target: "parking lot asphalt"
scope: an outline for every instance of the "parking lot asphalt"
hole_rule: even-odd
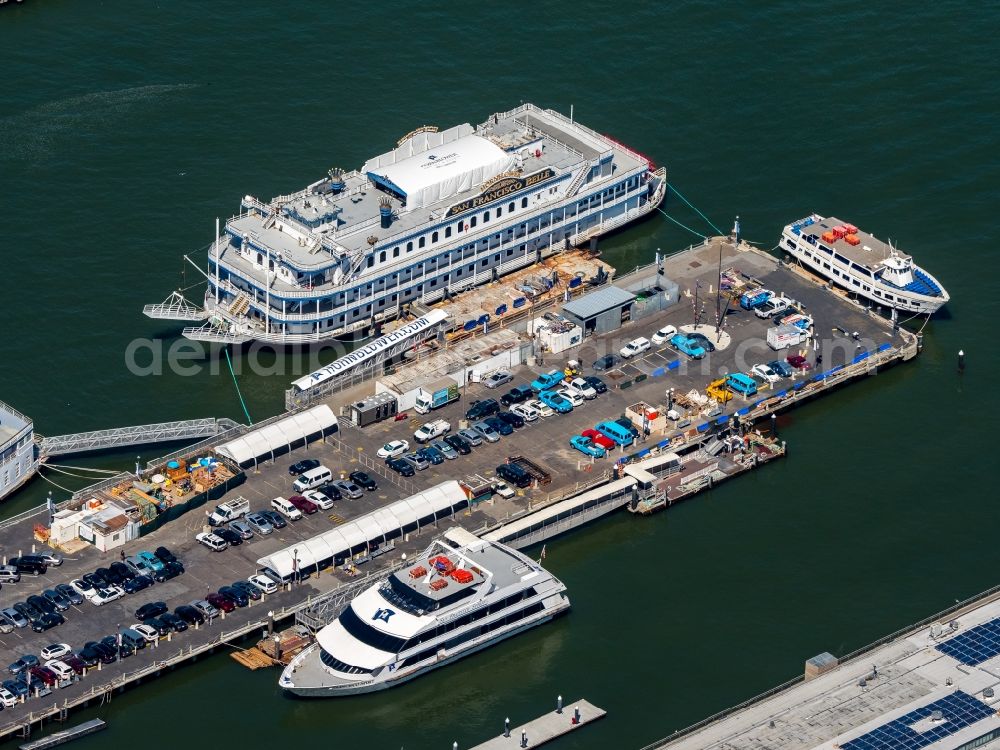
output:
[[[163,600],[173,609],[256,572],[258,559],[406,496],[448,479],[460,479],[477,474],[488,478],[510,455],[526,455],[552,474],[550,485],[520,492],[513,500],[481,504],[455,520],[472,529],[504,517],[553,492],[593,479],[617,457],[593,460],[570,447],[568,439],[601,420],[619,418],[628,406],[640,401],[664,408],[668,387],[679,394],[704,385],[727,372],[748,370],[752,364],[789,354],[769,351],[764,343],[769,322],[730,305],[724,330],[733,338],[729,346],[693,363],[667,346],[656,347],[610,372],[598,372],[610,390],[567,414],[538,419],[497,442],[476,447],[472,453],[416,473],[405,489],[375,476],[380,488],[358,500],[339,500],[331,510],[316,513],[264,537],[257,537],[217,554],[193,540],[207,520],[199,509],[126,546],[127,555],[164,544],[185,563],[186,574],[98,608],[87,602],[65,612],[67,623],[40,635],[23,628],[0,636],[0,668],[24,653],[35,653],[48,643],[65,642],[76,648],[134,622],[133,611],[145,602]],[[513,382],[495,391],[470,383],[459,401],[425,416],[411,414],[408,420],[382,422],[362,429],[345,424],[332,442],[317,442],[247,472],[247,482],[229,494],[248,497],[253,511],[266,508],[273,497],[293,495],[288,465],[304,458],[318,458],[336,474],[365,469],[363,456],[377,462],[376,449],[392,439],[406,439],[414,447],[413,432],[426,420],[446,418],[455,430],[474,399],[499,396],[512,386],[529,383],[537,372],[560,367],[570,358],[582,361],[585,374],[595,374],[591,362],[638,336],[650,337],[661,325],[691,326],[697,309],[703,323],[714,322],[720,248],[711,246],[667,260],[666,274],[679,284],[683,295],[678,303],[662,313],[627,324],[611,334],[588,337],[580,348],[557,355],[545,354],[543,363],[515,368]],[[883,343],[901,344],[886,324],[823,287],[756,253],[735,252],[724,246],[723,266],[735,266],[775,290],[799,300],[815,321],[816,347],[801,347],[813,364],[819,351],[824,369],[849,362],[862,347],[872,349]],[[0,609],[119,559],[119,550],[103,554],[89,547],[38,578],[29,575],[0,589]],[[293,591],[280,593],[274,604],[290,603],[332,588],[347,577],[340,571],[327,571]],[[0,550],[8,557],[32,549],[32,523],[28,521],[0,529]],[[342,394],[329,400],[336,413],[353,395]],[[402,550],[421,548],[426,538],[396,545]],[[737,395],[726,409],[731,412],[749,402]],[[174,644],[198,636],[190,632],[174,636]],[[252,614],[239,610],[228,617],[235,622]],[[699,292],[699,306],[694,306],[694,290]],[[667,369],[674,360],[681,362],[676,369]],[[787,387],[787,379],[774,387]]]

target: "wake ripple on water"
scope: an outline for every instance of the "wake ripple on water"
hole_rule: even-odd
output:
[[[140,105],[172,93],[197,88],[200,84],[158,84],[108,91],[100,91],[53,101],[15,115],[0,118],[0,160],[35,162],[44,161],[54,156],[60,148],[77,145],[81,134],[106,132],[109,125],[133,111]]]

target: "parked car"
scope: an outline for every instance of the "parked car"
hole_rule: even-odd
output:
[[[140,634],[145,639],[147,643],[153,643],[158,641],[160,636],[158,628],[152,626],[144,623],[131,625],[131,629]]]
[[[41,559],[47,566],[56,567],[63,565],[63,557],[56,553],[38,553],[37,557]]]
[[[445,437],[444,442],[459,454],[462,455],[467,455],[471,453],[472,447],[468,441],[459,435],[454,434]]]
[[[35,620],[45,613],[27,601],[24,602],[18,602],[13,605],[13,608],[19,612],[24,617],[30,621]]]
[[[274,510],[267,509],[259,511],[260,515],[265,517],[275,530],[279,530],[285,528],[288,522],[281,514]]]
[[[482,435],[477,431],[470,428],[464,428],[456,433],[472,446],[477,447],[481,445],[483,441]]]
[[[49,687],[54,687],[58,680],[57,674],[52,670],[47,667],[41,665],[30,668],[30,676],[34,677]]]
[[[104,576],[96,572],[84,574],[80,580],[94,589],[106,588],[110,583]]]
[[[674,335],[670,340],[671,347],[693,359],[703,359],[707,351],[694,340],[681,333]]]
[[[769,383],[773,383],[778,381],[780,377],[771,367],[765,364],[756,364],[751,369],[751,374]]]
[[[351,481],[345,480],[337,480],[332,483],[343,495],[348,497],[351,499],[361,499],[364,495],[362,489],[357,485]]]
[[[565,386],[566,390],[576,393],[586,400],[591,400],[596,398],[598,393],[588,381],[587,379],[578,376],[571,379]]]
[[[44,647],[40,650],[39,655],[41,661],[46,662],[52,660],[60,659],[68,654],[72,653],[72,649],[67,643],[55,643]]]
[[[31,668],[40,664],[39,658],[32,654],[27,654],[20,657],[14,662],[8,666],[8,672],[12,675],[17,676],[27,671]]]
[[[194,537],[197,541],[212,550],[217,552],[221,552],[228,548],[229,544],[219,536],[214,533],[208,532],[200,532]]]
[[[241,580],[233,582],[232,586],[233,588],[241,590],[246,594],[249,599],[256,601],[260,600],[262,597],[262,592],[258,587],[246,580]]]
[[[672,325],[668,325],[661,328],[654,333],[651,338],[652,345],[661,345],[669,341],[671,337],[677,333],[676,327]]]
[[[84,646],[85,650],[88,646],[98,653],[100,663],[105,664],[115,663],[119,656],[119,651],[116,636],[108,636],[96,642],[89,642]]]
[[[167,612],[159,616],[159,620],[168,626],[172,630],[178,633],[186,631],[188,628],[188,622],[178,615],[172,612]]]
[[[643,337],[638,337],[624,345],[619,351],[620,356],[625,359],[631,358],[647,351],[651,348],[651,344],[649,340]]]
[[[219,526],[221,527],[215,527],[211,533],[226,543],[230,546],[238,546],[242,544],[243,540],[242,536],[229,528]]]
[[[206,601],[212,606],[218,610],[228,613],[234,611],[236,608],[236,603],[232,600],[218,593],[211,593],[206,596]]]
[[[569,441],[571,446],[585,455],[598,458],[603,458],[606,454],[606,449],[595,443],[588,437],[580,435],[576,435],[571,437]]]
[[[308,515],[315,514],[319,509],[317,505],[302,495],[293,495],[288,498],[289,502],[302,513]]]
[[[598,394],[602,394],[607,392],[607,386],[601,379],[592,375],[582,377],[594,390]]]
[[[319,467],[322,463],[318,460],[314,459],[304,459],[289,466],[288,471],[288,475],[296,477],[312,469]]]
[[[303,492],[303,496],[308,500],[317,506],[320,510],[324,511],[332,509],[334,505],[334,500],[329,496],[317,490],[307,490]],[[337,494],[339,498],[339,490]]]
[[[602,357],[596,360],[592,364],[592,366],[595,371],[602,371],[612,369],[621,363],[621,358],[613,353]]]
[[[266,594],[271,594],[277,592],[277,584],[274,580],[267,576],[262,574],[256,574],[249,577],[248,581]]]
[[[500,436],[497,431],[489,423],[484,420],[475,422],[471,425],[470,429],[480,434],[482,438],[489,442],[494,443],[500,441]]]
[[[553,391],[543,391],[539,394],[539,398],[542,403],[559,413],[567,413],[573,410],[573,406],[571,402],[561,395]]]
[[[529,487],[532,481],[531,476],[522,468],[515,464],[501,464],[495,470],[496,476],[508,482],[521,489]]]
[[[621,417],[614,420],[614,421],[630,433],[634,438],[639,436],[639,429],[635,426],[631,420],[625,417]]]
[[[43,614],[40,618],[35,620],[31,623],[31,627],[34,632],[44,632],[52,628],[65,623],[65,618],[57,612]]]
[[[23,574],[39,575],[47,572],[48,565],[39,557],[22,556],[9,559],[7,564],[15,568],[18,573]]]
[[[516,496],[515,492],[506,482],[499,480],[493,484],[492,488],[493,494],[497,495],[505,499],[510,499]]]
[[[0,583],[16,583],[20,581],[21,575],[15,566],[9,565],[0,565]]]
[[[805,371],[811,369],[811,366],[805,357],[799,354],[788,355],[787,360],[788,364],[793,368]]]
[[[512,405],[522,403],[532,398],[533,392],[530,386],[526,385],[521,385],[511,389],[501,396],[500,402],[503,406],[508,407]]]
[[[241,536],[245,540],[253,539],[253,529],[245,520],[237,519],[229,523],[229,528]]]
[[[368,473],[361,471],[354,471],[349,474],[349,478],[352,482],[368,491],[375,491],[379,488],[376,482]]]
[[[526,422],[532,422],[536,420],[540,417],[539,411],[529,403],[522,403],[511,407],[511,413],[521,417]]]
[[[406,453],[400,459],[408,463],[417,471],[422,471],[430,467],[430,462],[416,453]]]
[[[274,527],[266,517],[261,513],[255,512],[248,514],[245,518],[246,522],[254,532],[263,536],[273,533]]]
[[[13,632],[17,626],[16,626],[11,618],[1,612],[0,613],[0,634],[7,634]]]
[[[430,446],[426,446],[415,452],[418,456],[433,465],[438,465],[443,464],[445,460],[442,454]]]
[[[99,644],[114,660],[118,658],[127,658],[135,654],[135,649],[130,645],[116,635],[110,635],[101,639]]]
[[[447,460],[452,460],[457,459],[458,453],[455,449],[442,439],[443,440],[436,440],[429,444],[429,446],[437,451]]]
[[[177,560],[176,556],[167,548],[159,545],[154,551],[155,556],[165,563],[172,562],[176,562]]]
[[[608,450],[612,449],[617,446],[614,441],[594,429],[589,429],[582,431],[581,436],[588,438],[595,444]]]
[[[63,612],[68,610],[72,604],[67,598],[57,591],[53,589],[48,589],[43,591],[42,596],[45,598],[55,607],[56,611]]]
[[[499,412],[495,417],[489,419],[496,419],[508,424],[512,429],[518,429],[523,427],[525,423],[525,418],[516,413],[509,411]],[[510,434],[508,433],[500,432],[503,434]]]
[[[324,496],[329,500],[335,502],[341,500],[343,496],[339,488],[333,484],[328,484],[313,491]]]
[[[162,582],[176,577],[184,573],[185,569],[183,565],[180,561],[167,562],[163,569],[154,573],[152,578],[157,582]]]
[[[122,587],[126,594],[133,594],[143,590],[153,585],[155,580],[146,575],[140,575],[142,576],[137,576],[125,582]]]
[[[143,626],[151,628],[156,631],[158,637],[164,637],[173,632],[173,627],[162,619],[169,613],[156,617],[148,618],[142,621]]]
[[[2,682],[2,688],[14,695],[19,700],[30,696],[29,690],[26,684],[19,680],[8,679]]]
[[[385,459],[398,457],[409,450],[409,444],[407,440],[393,440],[379,448],[376,455],[380,458]]]
[[[415,473],[415,468],[411,463],[401,458],[392,458],[387,460],[387,466],[399,474],[404,477],[412,477]]]
[[[118,579],[110,581],[118,585],[136,576],[136,573],[128,566],[121,562],[114,562],[109,567],[109,571]]]
[[[513,376],[508,370],[499,370],[488,377],[484,380],[482,382],[485,387],[491,389],[497,388],[510,382],[513,380]]]
[[[483,419],[500,411],[500,404],[494,399],[475,400],[465,414],[465,418],[470,421],[475,421]]]
[[[577,407],[583,405],[585,399],[582,395],[568,388],[562,388],[555,392],[571,403],[573,407]]]
[[[200,610],[190,605],[182,605],[175,608],[174,615],[189,626],[205,624],[206,617]]]
[[[126,558],[125,565],[131,569],[135,575],[146,575],[151,577],[153,570],[149,564],[144,560],[135,555]],[[101,575],[109,583],[114,583],[110,571],[105,572],[106,569],[98,569],[97,574]]]
[[[767,363],[767,366],[771,368],[777,374],[782,377],[791,377],[793,373],[793,369],[785,362],[781,360],[772,360]]]
[[[499,414],[488,418],[482,421],[501,436],[511,435],[514,430],[513,426],[499,416],[506,412],[502,412]]]
[[[23,614],[13,607],[8,607],[0,611],[0,615],[2,615],[6,618],[13,624],[15,628],[20,628],[27,627],[30,621]]]
[[[223,586],[218,591],[218,593],[233,600],[237,607],[244,607],[248,606],[250,598],[245,591],[233,586]]]
[[[56,607],[52,602],[40,595],[32,595],[27,598],[26,603],[41,613],[48,614],[56,612]]]
[[[688,335],[688,340],[696,344],[709,353],[714,352],[716,348],[715,344],[707,337],[703,334],[695,332]]]
[[[525,406],[529,407],[537,411],[540,417],[548,417],[554,415],[556,412],[551,407],[536,399],[530,402],[526,402]]]
[[[122,597],[124,593],[122,589],[115,587],[104,588],[98,589],[94,597],[89,601],[96,606],[100,606],[116,600]]]
[[[190,606],[197,610],[207,621],[219,616],[220,612],[217,608],[205,599],[199,599],[191,602]]]
[[[135,612],[135,617],[138,621],[142,621],[152,617],[156,617],[168,611],[167,605],[161,601],[154,601],[140,606]]]

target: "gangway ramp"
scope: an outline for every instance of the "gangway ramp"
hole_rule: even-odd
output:
[[[42,457],[48,457],[155,443],[209,438],[239,426],[236,422],[228,419],[207,418],[159,423],[37,438]]]
[[[145,305],[142,312],[149,318],[182,321],[202,321],[209,317],[209,312],[189,301],[179,292],[173,292],[163,303]]]

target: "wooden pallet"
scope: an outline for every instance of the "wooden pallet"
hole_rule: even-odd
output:
[[[252,670],[274,666],[277,663],[270,657],[254,646],[253,648],[231,652],[231,657],[239,663]]]

